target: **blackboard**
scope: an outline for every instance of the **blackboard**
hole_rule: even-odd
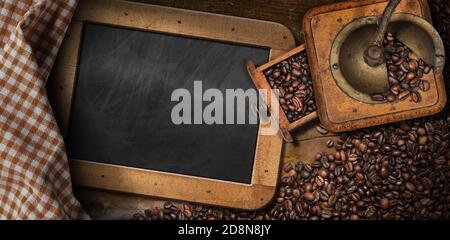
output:
[[[204,90],[214,88],[222,90],[240,88],[246,90],[254,87],[244,66],[247,59],[253,59],[257,65],[267,62],[270,49],[173,35],[84,22],[72,110],[69,127],[67,149],[69,158],[78,159],[124,166],[244,183],[251,183],[258,128],[258,124],[228,125],[174,125],[171,120],[171,111],[176,102],[170,102],[172,91],[182,87],[192,92],[194,80],[202,80]]]

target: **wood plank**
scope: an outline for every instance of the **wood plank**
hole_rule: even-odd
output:
[[[301,23],[304,15],[310,8],[342,1],[343,0],[320,0],[316,1],[302,0],[277,0],[273,1],[269,0],[250,0],[246,1],[234,0],[176,0],[172,1],[156,0],[138,0],[136,1],[148,3],[182,8],[209,12],[234,16],[245,17],[264,20],[272,21],[280,23],[286,26],[294,33],[297,43],[303,42],[302,26]]]
[[[89,1],[81,1],[77,10],[74,16],[74,21],[87,21],[106,23],[127,27],[157,31],[175,33],[179,35],[237,43],[268,47],[276,51],[287,51],[293,48],[295,44],[293,34],[284,26],[278,23],[245,18],[221,15],[206,12],[192,11],[183,9],[171,8],[153,5],[133,3],[134,4],[123,1],[93,0]]]

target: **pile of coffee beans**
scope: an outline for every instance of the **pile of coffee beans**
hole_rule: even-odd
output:
[[[373,101],[387,101],[392,102],[400,100],[409,99],[414,102],[421,102],[421,95],[419,90],[426,92],[430,89],[430,82],[421,79],[426,74],[430,73],[431,69],[423,60],[418,58],[409,48],[395,38],[391,33],[387,33],[384,42],[388,54],[386,63],[388,72],[388,80],[390,88],[388,92],[383,94],[374,94],[371,96]]]
[[[286,219],[319,219],[448,219],[450,215],[450,154],[448,147],[450,140],[450,118],[437,117],[433,119],[422,119],[357,131],[341,135],[339,140],[333,143],[335,154],[323,153],[317,154],[315,161],[311,164],[298,163],[295,167],[290,167],[288,163],[284,169],[287,174],[281,181],[280,193],[276,201],[287,209],[285,215]],[[291,205],[294,205],[295,214],[289,211]],[[293,195],[294,190],[299,193]]]
[[[190,204],[184,204],[180,207],[178,207],[171,202],[165,202],[163,208],[156,208],[152,210],[147,210],[142,213],[136,213],[133,217],[133,219],[140,220],[248,220],[252,219],[256,220],[271,219],[265,217],[265,213],[264,210],[256,211],[248,212],[250,211],[240,211],[207,206]]]
[[[335,153],[317,153],[314,163],[306,164],[299,162],[294,165],[288,163],[283,166],[283,173],[278,191],[272,203],[266,208],[256,211],[242,211],[187,204],[180,209],[169,202],[160,209],[149,210],[135,215],[135,219],[269,219],[295,220],[306,219],[312,220],[323,219],[446,219],[450,218],[450,153],[449,149],[450,139],[450,114],[446,118],[442,115],[437,117],[404,122],[342,134],[338,140],[333,142]]]
[[[180,208],[168,201],[163,207],[151,209],[135,214],[133,219],[297,219],[439,219],[450,219],[450,110],[448,106],[443,112],[435,116],[370,128],[342,134],[337,140],[328,140],[325,145],[335,153],[317,153],[313,163],[307,164],[300,162],[294,165],[288,163],[284,165],[277,193],[270,205],[257,211],[244,211],[191,204],[183,204]],[[431,4],[435,24],[445,43],[447,52],[450,53],[450,1],[437,1]],[[450,79],[450,62],[446,61],[445,78]]]
[[[292,122],[301,118],[316,110],[315,102],[309,67],[306,54],[304,51],[287,59],[264,71],[264,73],[269,82],[271,88],[279,90],[279,101],[281,106],[289,121]]]

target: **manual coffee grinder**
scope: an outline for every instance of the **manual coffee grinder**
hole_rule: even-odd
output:
[[[313,9],[306,14],[303,21],[305,31],[306,47],[308,55],[319,117],[322,125],[329,130],[335,132],[340,132],[430,115],[439,112],[445,106],[446,96],[442,72],[445,60],[445,54],[442,41],[438,33],[428,21],[413,11],[429,13],[427,1],[394,0],[388,1],[373,1],[349,2],[325,6]],[[421,93],[420,100],[409,97],[405,97],[409,92],[402,93],[401,100],[388,101],[383,99],[374,99],[374,97],[392,91],[386,61],[392,50],[383,45],[383,41],[387,32],[413,51],[412,58],[426,64],[431,69],[428,74],[424,74],[421,79],[427,82],[427,91]]]
[[[306,51],[310,69],[317,109],[318,110],[290,123],[280,104],[279,126],[282,137],[288,142],[294,141],[291,132],[319,116],[321,124],[330,131],[341,132],[415,118],[431,115],[442,110],[446,102],[446,94],[442,72],[445,60],[445,54],[442,41],[438,33],[431,24],[429,7],[426,0],[364,0],[343,2],[311,9],[303,18],[305,43],[267,63],[257,67],[250,59],[246,65],[252,79],[258,89],[270,90],[268,79],[264,72],[291,57]],[[398,53],[394,51],[399,43],[409,50]],[[267,106],[270,106],[271,91],[265,99]],[[394,71],[399,69],[403,70],[402,77]],[[413,73],[410,68],[417,69],[422,68]],[[386,44],[387,40],[392,41],[391,45]]]

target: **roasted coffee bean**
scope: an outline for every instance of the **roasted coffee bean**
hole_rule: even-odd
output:
[[[328,148],[332,148],[334,145],[334,144],[333,140],[329,139],[328,141],[327,139],[326,145]]]
[[[264,71],[264,73],[271,87],[275,89],[278,88],[280,93],[280,104],[289,122],[293,122],[307,115],[316,110],[316,108],[310,75],[309,65],[307,63],[306,53],[302,52],[287,59],[278,64],[275,65]]]
[[[355,154],[350,154],[348,157],[348,161],[353,162],[358,160],[358,156]]]
[[[292,177],[296,177],[297,173],[295,170],[296,169],[291,169],[287,174],[287,176]]]
[[[430,83],[428,81],[424,80],[422,80],[421,82],[420,80],[419,86],[420,90],[424,91],[428,91],[430,88]]]
[[[421,97],[420,93],[416,91],[412,91],[410,97],[411,95],[411,99],[413,102],[417,102],[416,103],[421,101]]]
[[[292,71],[293,75],[297,77],[301,76],[302,74],[300,70],[294,68]]]
[[[414,60],[410,60],[408,64],[409,69],[412,71],[416,70],[418,66],[418,62],[417,61],[413,59]]]
[[[410,81],[416,78],[416,73],[414,72],[408,72],[406,76],[406,81]]]
[[[317,125],[316,128],[316,129],[319,133],[323,135],[328,134],[329,131],[322,126],[321,125]]]
[[[363,153],[365,153],[367,151],[368,147],[369,146],[365,143],[361,143],[359,144],[358,145],[358,149]]]
[[[391,86],[390,89],[391,93],[395,94],[393,95],[398,95],[400,92],[400,86],[397,84],[395,84]]]
[[[273,71],[272,77],[276,79],[277,78],[281,75],[281,72],[277,69],[274,73]]]
[[[305,163],[304,168],[307,172],[311,172],[313,169],[313,168],[310,164],[306,164]]]
[[[165,210],[166,209],[170,209],[173,205],[173,203],[171,202],[165,202],[164,205]]]
[[[315,160],[318,161],[322,158],[322,154],[321,153],[317,153],[315,156]]]
[[[419,127],[416,131],[417,135],[422,136],[426,136],[427,134],[427,130],[425,128]]]
[[[386,100],[389,102],[393,102],[397,99],[395,95],[393,94],[389,94],[386,96]]]
[[[294,189],[292,193],[294,194],[292,195],[296,198],[299,198],[301,194],[299,189]]]
[[[283,170],[283,171],[287,173],[288,172],[293,169],[293,167],[291,163],[286,163],[285,165],[284,163]]]
[[[419,145],[423,145],[427,144],[428,140],[428,137],[426,136],[422,136],[420,137],[419,137],[418,141]]]
[[[372,100],[375,101],[384,101],[384,96],[381,94],[372,94],[371,97]]]
[[[311,192],[305,192],[304,196],[307,201],[311,201],[315,200],[315,197],[313,193]]]
[[[302,162],[298,162],[295,166],[295,170],[298,172],[301,172],[303,169],[303,163]]]
[[[410,182],[407,182],[405,185],[408,190],[412,192],[415,192],[416,188],[414,184]]]
[[[350,162],[348,162],[344,165],[345,167],[346,172],[352,172],[353,170],[353,164]]]
[[[397,77],[391,76],[389,76],[388,79],[390,85],[396,85],[400,82],[395,78]],[[393,72],[392,75],[395,75]]]
[[[321,163],[322,161],[322,167],[326,169],[328,169],[332,166],[331,165],[327,159],[325,158],[326,159],[322,159]]]
[[[418,69],[417,72],[417,78],[421,79],[424,75],[423,72],[423,70],[422,69]]]
[[[409,84],[410,88],[414,89],[418,87],[420,82],[420,79],[419,78],[415,78],[413,79],[409,82]]]
[[[329,174],[328,170],[324,169],[320,169],[322,170],[319,170],[318,174],[320,174],[318,175],[325,179],[329,176]]]
[[[329,209],[324,210],[326,209],[322,210],[321,215],[322,218],[327,219],[331,218],[332,216],[332,211]]]
[[[406,99],[410,94],[411,93],[407,90],[404,91],[399,93],[398,98],[401,100]]]
[[[358,173],[357,172],[356,177],[359,181],[363,181],[365,178],[363,174],[362,173]]]
[[[323,177],[319,175],[319,177],[318,175],[315,179],[315,184],[320,187],[322,187],[325,183],[325,181]]]
[[[387,198],[384,198],[380,199],[379,205],[381,209],[385,209],[389,208],[389,199]]]
[[[311,183],[306,183],[304,186],[304,192],[311,192],[313,189],[313,187]]]
[[[400,75],[404,75],[405,73],[410,73],[409,71],[410,71],[408,64],[409,63],[403,62],[406,60],[403,58],[399,59],[401,60],[400,63],[401,61],[400,67],[401,71],[405,72],[404,73]],[[406,79],[409,80],[410,80],[408,76],[407,75],[407,74],[406,75]]]
[[[323,191],[320,191],[320,200],[326,202],[327,202],[330,196],[329,195],[325,190],[321,190]]]

